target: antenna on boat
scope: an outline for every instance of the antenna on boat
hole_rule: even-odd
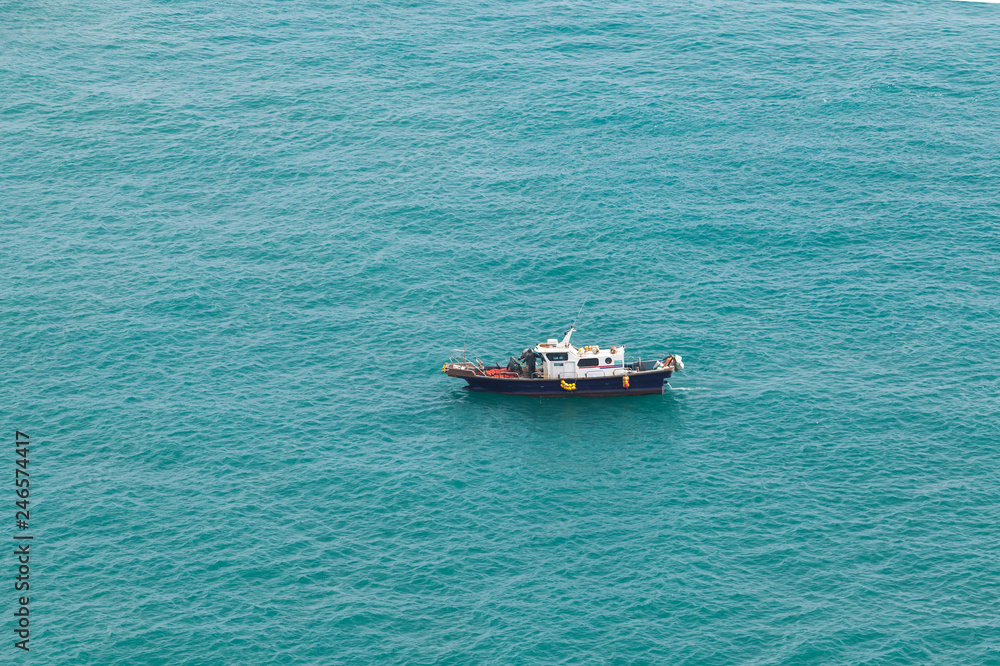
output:
[[[578,314],[571,325],[571,329],[575,329],[575,324],[583,310],[586,303],[586,300],[584,300],[578,313]]]

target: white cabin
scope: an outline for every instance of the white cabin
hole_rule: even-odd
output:
[[[570,327],[562,341],[550,339],[535,346],[532,350],[536,355],[538,371],[542,372],[545,378],[562,378],[567,379],[620,376],[626,374],[624,363],[624,346],[612,346],[608,348],[601,348],[597,345],[578,348],[573,346],[570,341],[574,329]]]

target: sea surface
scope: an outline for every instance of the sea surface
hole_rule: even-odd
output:
[[[1000,664],[1000,5],[946,0],[532,2],[22,2],[0,4],[0,381],[2,533],[14,536],[14,429],[30,434],[31,654],[14,649],[14,555],[0,561],[3,664],[539,664]],[[544,399],[468,393],[439,370],[455,347],[491,362],[564,331],[576,319],[576,344],[625,344],[628,356],[682,354],[687,366],[660,397]]]

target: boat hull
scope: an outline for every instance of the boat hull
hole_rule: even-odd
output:
[[[646,372],[629,375],[629,388],[624,388],[622,376],[585,378],[576,378],[575,383],[575,390],[564,390],[560,379],[541,379],[501,378],[478,375],[461,377],[468,382],[467,390],[515,395],[558,397],[563,396],[599,396],[661,394],[664,392],[664,383],[672,374],[672,369],[652,372]]]

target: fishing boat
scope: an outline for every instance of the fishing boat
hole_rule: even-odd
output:
[[[448,376],[464,379],[468,390],[534,396],[601,396],[647,394],[663,394],[665,380],[684,368],[681,356],[673,355],[651,360],[636,359],[626,363],[624,345],[605,347],[590,345],[577,348],[570,343],[575,329],[572,325],[561,340],[551,339],[526,349],[517,360],[511,355],[506,365],[485,366],[479,359],[468,360],[463,351],[460,357],[455,355],[441,368]]]

